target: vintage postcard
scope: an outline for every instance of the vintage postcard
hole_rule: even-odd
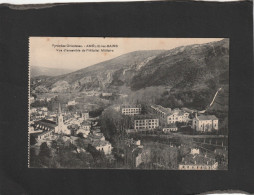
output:
[[[104,169],[187,170],[228,170],[228,110],[229,88],[229,38],[130,38],[76,37],[29,37],[29,125],[28,129],[29,151],[29,168]]]

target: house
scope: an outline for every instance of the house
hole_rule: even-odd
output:
[[[132,137],[131,139],[127,138],[124,140],[124,144],[127,145],[133,145],[140,146],[141,144],[141,140],[134,140]]]
[[[37,136],[37,141],[43,140],[52,135],[53,135],[54,131],[55,130],[51,130],[47,131],[44,131],[40,134]]]
[[[75,145],[77,140],[80,138],[74,136],[70,136],[70,143]]]
[[[81,117],[85,120],[88,120],[89,118],[89,112],[83,112],[85,113],[81,113]]]
[[[200,150],[197,148],[191,148],[191,150],[190,154],[195,155],[196,154],[200,154]]]
[[[88,138],[91,142],[100,140],[101,141],[105,141],[105,139],[104,135],[100,134],[90,134],[89,133]]]
[[[177,126],[174,124],[168,124],[170,125],[166,125],[165,128],[164,126],[162,130],[164,133],[175,132],[178,130]]]
[[[73,106],[77,104],[76,103],[75,100],[71,100],[73,101],[68,101],[67,105],[69,106]]]
[[[88,121],[83,121],[80,125],[82,129],[84,129],[90,131],[91,127],[91,123],[87,122]]]
[[[188,155],[187,155],[183,158],[181,163],[179,163],[178,169],[181,170],[217,170],[218,168],[218,163],[215,159],[209,158],[205,155],[205,156],[199,154],[195,154],[195,155],[190,154]]]
[[[49,111],[48,110],[48,108],[46,107],[41,107],[40,111],[41,110],[45,112]]]
[[[52,98],[46,98],[47,103],[48,102],[51,101]]]
[[[32,103],[35,101],[35,98],[32,96],[31,95],[29,99],[31,104]]]
[[[96,150],[106,153],[104,154],[107,155],[111,154],[112,148],[111,144],[109,144],[111,143],[105,140],[93,140],[91,144],[92,146],[96,148]]]
[[[83,137],[88,137],[88,136],[90,132],[91,131],[81,128],[77,130],[76,133],[77,135],[81,133],[83,134]]]
[[[31,108],[30,111],[30,113],[36,113],[37,112],[37,108]]]
[[[125,163],[131,167],[134,168],[138,167],[143,161],[142,155],[143,149],[143,148],[135,146],[136,145],[129,145],[125,147]]]
[[[141,114],[141,105],[132,106],[128,105],[123,106],[121,107],[121,111],[123,115],[136,115]]]
[[[193,118],[192,128],[196,130],[197,131],[207,132],[210,131],[214,130],[218,130],[218,118],[216,116],[212,115],[200,115],[198,116],[196,112],[195,117],[196,118]]]
[[[45,101],[45,98],[37,98],[38,101]]]
[[[144,129],[154,129],[158,127],[159,127],[159,119],[154,116],[145,115],[141,117],[136,117],[138,118],[134,119],[134,128],[135,130]]]
[[[108,97],[112,96],[112,93],[108,93],[105,92],[103,93],[102,94],[103,97]]]
[[[143,161],[142,160],[142,148],[137,148],[132,152],[133,158],[133,165],[134,167],[138,167]]]
[[[225,157],[229,156],[228,155],[228,151],[224,149],[218,148],[214,150],[214,154],[217,155],[221,155]]]

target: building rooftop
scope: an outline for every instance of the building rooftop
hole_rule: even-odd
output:
[[[43,125],[47,127],[52,127],[53,128],[57,126],[56,122],[50,120],[44,119],[43,119],[39,121],[35,121],[35,125],[40,124],[38,125]]]
[[[169,114],[171,113],[171,108],[166,108],[160,105],[152,105],[151,107],[156,109],[162,112]]]
[[[141,105],[122,105],[121,108],[141,108]]]
[[[172,123],[168,124],[163,128],[177,128],[176,124]]]
[[[90,144],[95,147],[102,146],[110,145],[110,143],[108,141],[104,140],[95,140]]]
[[[200,120],[218,120],[218,118],[214,115],[200,115],[196,117]]]
[[[134,116],[134,120],[138,120],[151,119],[157,119],[159,118],[155,115],[149,114],[145,114],[147,115],[136,115]]]
[[[137,147],[132,151],[134,152],[132,152],[134,156],[137,156],[142,153],[143,149],[138,147]]]

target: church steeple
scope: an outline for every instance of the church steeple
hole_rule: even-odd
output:
[[[58,132],[61,133],[62,133],[63,127],[63,123],[64,125],[63,121],[63,117],[61,111],[61,106],[59,102],[58,113]]]
[[[58,111],[59,116],[61,113],[61,106],[59,102]]]

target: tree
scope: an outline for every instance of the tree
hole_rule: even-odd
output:
[[[75,110],[75,106],[71,105],[70,104],[67,108],[69,112],[70,110],[70,112]]]
[[[50,150],[46,142],[43,142],[40,147],[40,149],[39,156],[48,157],[50,157]]]
[[[30,158],[30,167],[42,167],[40,163],[40,161],[37,155],[36,156],[35,148],[30,147],[29,160]]]
[[[32,145],[37,144],[35,143],[37,142],[35,138],[31,133],[30,135],[30,145]]]
[[[82,138],[83,138],[83,134],[81,132],[77,134],[77,137]]]

